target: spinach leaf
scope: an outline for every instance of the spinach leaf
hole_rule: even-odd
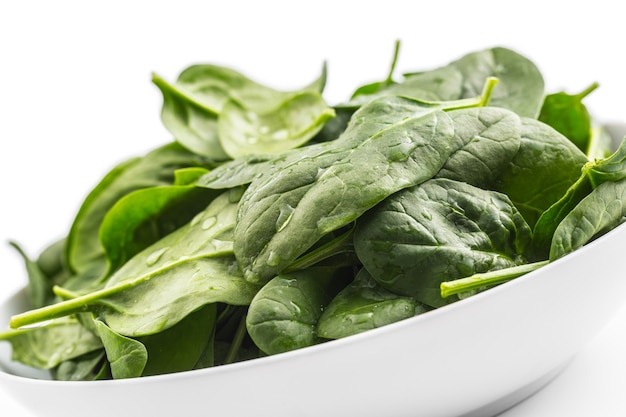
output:
[[[534,63],[522,55],[508,48],[496,47],[467,54],[445,66],[426,71],[405,74],[404,81],[397,83],[385,82],[368,94],[357,94],[345,107],[360,107],[375,98],[387,95],[394,95],[432,101],[447,101],[473,97],[480,94],[486,79],[494,77],[501,81],[494,90],[490,105],[509,109],[522,116],[536,118],[539,114],[544,98],[544,78]]]
[[[171,185],[174,180],[174,173],[177,169],[198,166],[202,167],[209,165],[209,161],[186,150],[177,143],[170,143],[158,148],[142,157],[131,158],[119,164],[110,171],[88,195],[81,206],[75,218],[70,230],[67,242],[67,256],[68,266],[73,273],[80,274],[94,269],[93,276],[100,277],[106,272],[108,265],[103,247],[99,239],[99,230],[103,219],[111,207],[123,196],[135,190],[162,185]]]
[[[455,126],[454,145],[456,151],[452,153],[441,169],[434,177],[439,178],[446,178],[465,182],[481,188],[489,188],[492,183],[508,165],[510,160],[516,155],[520,147],[521,124],[520,119],[515,113],[504,109],[492,107],[482,107],[478,108],[461,109],[448,112]]]
[[[122,335],[109,328],[105,323],[100,320],[94,320],[95,327],[105,349],[107,360],[110,365],[111,374],[114,379],[134,378],[141,376],[148,360],[148,354],[144,345],[140,342],[136,340]]]
[[[187,225],[177,230],[136,255],[110,277],[103,289],[79,296],[58,288],[55,293],[64,295],[68,300],[12,317],[12,326],[17,327],[79,312],[92,311],[114,331],[123,335],[134,336],[144,336],[162,331],[174,325],[201,306],[211,303],[220,302],[236,305],[248,305],[258,290],[258,286],[244,281],[232,253],[232,231],[235,222],[239,192],[224,192],[213,201]]]
[[[53,285],[51,281],[41,269],[38,263],[32,260],[16,242],[10,242],[10,245],[14,247],[23,258],[28,278],[28,284],[27,288],[30,304],[32,308],[38,308],[49,304],[54,301],[55,296],[52,290]]]
[[[265,283],[299,257],[324,235],[348,224],[392,193],[430,178],[441,168],[453,150],[451,140],[454,132],[451,118],[439,108],[426,108],[412,100],[391,97],[375,100],[355,113],[350,124],[342,136],[335,141],[303,148],[285,159],[286,163],[276,163],[274,174],[255,178],[242,197],[235,231],[234,252],[246,278],[250,282]]]
[[[490,101],[490,105],[509,109],[524,117],[536,118],[539,114],[545,95],[543,77],[535,64],[527,58],[511,49],[500,47],[496,47],[468,54],[449,64],[461,72],[463,80],[461,97],[471,97],[480,93],[486,78],[495,77],[500,81],[494,90]]]
[[[222,146],[227,154],[232,158],[252,154],[278,154],[290,149],[298,147],[312,139],[322,128],[327,121],[335,116],[334,110],[328,106],[319,92],[306,91],[292,95],[288,100],[278,103],[277,107],[255,112],[242,103],[232,99],[226,102],[218,120],[218,135]]]
[[[208,343],[212,341],[215,326],[217,306],[213,303],[205,306],[190,314],[175,325],[161,332],[138,338],[141,343],[146,347],[148,358],[146,365],[143,371],[142,376],[163,374],[190,370],[195,368]]]
[[[110,369],[106,357],[106,353],[103,348],[96,351],[90,352],[73,359],[67,360],[63,362],[56,368],[51,371],[55,380],[70,381],[90,381],[102,379],[110,379]]]
[[[585,244],[619,225],[624,222],[626,214],[626,176],[618,181],[606,181],[595,187],[591,193],[582,199],[560,223],[556,229],[551,243],[549,259],[555,260],[581,247]]]
[[[605,182],[611,182],[620,181],[626,177],[626,140],[622,140],[621,144],[613,154],[604,159],[587,162],[583,167],[578,179],[566,191],[562,197],[541,214],[533,230],[533,239],[531,248],[534,259],[545,259],[549,254],[554,233],[561,222],[579,203],[597,187]]]
[[[182,72],[172,85],[154,73],[153,82],[161,91],[164,99],[161,117],[165,126],[181,144],[194,152],[216,160],[225,160],[247,152],[255,153],[261,150],[265,153],[269,145],[272,152],[289,149],[302,144],[312,137],[334,113],[324,102],[321,96],[326,80],[326,65],[317,80],[298,91],[290,92],[278,91],[254,82],[235,70],[213,65],[192,65]],[[280,120],[286,115],[292,116],[298,114],[307,116]]]
[[[258,177],[270,177],[286,167],[298,162],[304,158],[310,159],[323,158],[326,154],[335,152],[337,145],[334,141],[328,142],[324,140],[319,143],[307,146],[306,150],[296,149],[277,155],[248,155],[223,164],[200,178],[197,182],[198,186],[216,189],[228,188],[248,184]],[[486,106],[489,101],[491,93],[499,81],[490,77],[485,82],[482,94],[472,98],[448,101],[431,101],[411,99],[416,107],[423,107],[423,109],[452,111],[462,109]],[[344,127],[331,128],[333,134],[345,133],[349,125]],[[355,116],[350,109],[342,108],[341,113],[347,118],[350,113],[350,121]],[[356,117],[363,117],[361,113],[357,113]],[[394,113],[394,109],[390,107],[389,112]],[[352,124],[359,124],[359,121],[353,121]],[[380,102],[384,104],[384,97]],[[384,114],[384,110],[378,111]]]
[[[366,269],[362,268],[358,273],[352,283],[338,293],[324,310],[317,324],[316,332],[319,337],[330,339],[338,339],[383,326],[426,312],[428,308],[410,297],[401,296],[385,289],[373,279]]]
[[[100,229],[100,240],[106,254],[109,265],[109,271],[115,271],[133,256],[150,245],[187,223],[200,212],[216,197],[217,193],[205,188],[199,188],[193,185],[162,185],[133,191],[119,199],[107,213],[103,219]],[[207,172],[203,170],[196,175]]]
[[[431,180],[393,195],[358,220],[354,240],[357,255],[367,270],[382,286],[395,293],[413,297],[423,303],[433,307],[439,307],[453,301],[441,299],[439,286],[442,281],[465,277],[475,273],[505,268],[525,262],[523,254],[531,238],[531,230],[506,195],[492,191],[482,189],[460,182],[441,178]]]
[[[587,160],[586,156],[564,136],[551,127],[537,120],[522,117],[521,145],[518,152],[495,182],[493,188],[508,195],[532,228],[542,213],[563,196],[567,189],[580,177],[580,171]]]
[[[102,349],[102,344],[99,338],[88,330],[74,318],[60,318],[44,325],[25,329],[10,330],[0,334],[0,341],[8,341],[12,346],[12,359],[30,366],[42,369],[52,369],[64,361],[79,357],[86,353]]]
[[[71,272],[67,266],[66,251],[67,238],[62,238],[55,241],[42,250],[35,262],[40,270],[48,279],[51,283],[59,285],[66,281],[71,274]]]
[[[246,322],[247,330],[255,344],[264,352],[268,354],[276,354],[317,344],[321,341],[316,334],[315,328],[324,308],[330,301],[352,278],[343,268],[327,267],[314,267],[281,275],[278,275],[261,288],[250,304]]]
[[[591,138],[591,117],[587,108],[583,103],[583,99],[596,89],[600,84],[594,83],[580,93],[573,95],[563,92],[550,94],[546,96],[538,118],[541,121],[551,126],[570,140],[583,152],[587,154],[589,150],[589,146]]]

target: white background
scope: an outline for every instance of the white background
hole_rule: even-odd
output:
[[[150,81],[152,70],[172,81],[182,69],[193,63],[206,62],[234,67],[254,79],[281,89],[298,88],[316,78],[325,60],[329,70],[326,97],[331,104],[345,99],[357,85],[386,77],[395,39],[403,40],[397,73],[442,65],[470,51],[500,45],[521,51],[540,66],[549,89],[578,92],[596,80],[602,86],[585,101],[600,119],[626,122],[623,16],[617,2],[599,0],[560,2],[526,0],[522,2],[486,1],[265,1],[132,1],[84,2],[55,0],[0,3],[0,269],[0,299],[4,299],[26,282],[22,262],[6,241],[15,239],[32,257],[52,241],[65,234],[82,199],[108,169],[121,160],[142,153],[171,139],[159,120],[160,94]],[[626,310],[621,311],[558,379],[534,397],[506,413],[505,417],[578,416],[626,416],[626,357]],[[0,416],[32,417],[6,394],[0,390]]]

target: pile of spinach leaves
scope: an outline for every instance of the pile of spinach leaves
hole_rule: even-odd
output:
[[[331,106],[325,100],[326,65],[317,79],[296,91],[277,91],[257,83],[234,70],[213,65],[191,65],[173,83],[153,74],[153,82],[163,94],[162,121],[175,140],[114,167],[87,196],[66,236],[32,259],[14,242],[25,261],[32,310],[15,315],[0,340],[12,343],[13,360],[50,371],[60,381],[139,377],[211,367],[297,349],[373,329],[438,308],[534,270],[577,249],[622,223],[626,214],[626,144],[613,151],[608,133],[593,121],[582,99],[597,87],[595,83],[579,94],[546,93],[542,75],[535,64],[515,51],[500,47],[473,52],[443,66],[395,76],[399,42],[387,78],[357,88],[347,101]]]

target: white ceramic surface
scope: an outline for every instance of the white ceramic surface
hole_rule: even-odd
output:
[[[378,417],[389,414],[395,417],[482,416],[494,415],[535,391],[557,374],[586,342],[595,335],[623,303],[626,280],[618,271],[626,238],[626,224],[581,249],[541,269],[509,283],[432,312],[359,335],[301,350],[236,364],[184,373],[120,381],[66,382],[39,380],[18,375],[23,371],[9,363],[5,348],[0,359],[0,385],[37,416],[62,417],[130,415],[172,416],[205,416],[210,411],[236,416],[250,415],[280,417],[345,416]],[[24,306],[24,293],[20,292],[0,306],[0,323]]]

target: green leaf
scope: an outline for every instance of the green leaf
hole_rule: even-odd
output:
[[[144,345],[140,342],[131,338],[121,335],[111,329],[103,322],[99,320],[94,320],[96,329],[101,340],[105,348],[107,359],[110,365],[111,373],[114,379],[134,378],[141,376],[148,360],[148,354]]]
[[[102,379],[110,379],[110,371],[108,363],[106,360],[106,353],[104,348],[96,351],[90,352],[73,359],[67,360],[61,363],[57,368],[53,370],[54,379],[65,381],[90,381]]]
[[[584,153],[588,155],[591,138],[591,117],[587,108],[582,100],[598,87],[599,83],[594,83],[580,93],[573,95],[563,92],[551,94],[546,96],[538,118],[541,121],[551,126],[570,140]]]
[[[40,326],[16,330],[11,330],[0,334],[0,341],[6,341],[12,344],[12,359],[26,365],[42,369],[51,369],[63,362],[80,356],[86,353],[102,349],[100,339],[88,330],[74,318],[61,318]]]
[[[321,95],[326,79],[326,66],[324,65],[321,76],[311,84],[297,91],[291,92],[278,91],[255,82],[234,70],[214,65],[203,64],[190,66],[181,73],[175,83],[170,84],[154,73],[153,82],[161,91],[164,99],[161,117],[165,126],[181,144],[194,152],[216,160],[225,160],[247,153],[268,152],[276,152],[298,146],[310,139],[334,113],[324,102]]]
[[[534,227],[532,249],[533,257],[537,259],[545,259],[551,250],[553,235],[563,219],[588,195],[597,187],[603,183],[620,181],[626,177],[626,140],[622,140],[618,149],[607,158],[588,162],[583,167],[578,179],[567,190],[559,200],[542,213]]]
[[[462,97],[470,97],[478,95],[483,87],[485,79],[489,77],[494,77],[498,79],[499,83],[494,90],[490,103],[491,106],[502,107],[513,111],[523,117],[537,118],[545,96],[543,77],[535,64],[524,56],[508,48],[496,47],[468,54],[450,64],[461,72],[463,78],[462,89]]]
[[[552,261],[572,252],[624,222],[626,214],[626,176],[618,181],[605,181],[594,188],[592,192],[580,201],[559,224],[554,233],[550,248],[549,259]]]
[[[563,196],[569,187],[577,181],[583,166],[587,161],[586,156],[564,136],[551,127],[534,119],[522,118],[521,144],[518,152],[495,182],[494,189],[508,195],[532,228],[542,213]]]
[[[259,287],[244,280],[232,254],[232,231],[236,217],[238,197],[234,192],[225,192],[217,198],[188,224],[167,236],[138,254],[110,277],[103,289],[69,299],[60,303],[14,316],[11,321],[13,328],[79,312],[92,311],[114,331],[123,335],[134,336],[144,336],[162,331],[174,325],[201,306],[211,303],[220,302],[236,305],[248,305]]]
[[[247,330],[255,344],[264,352],[268,354],[275,354],[310,346],[320,342],[315,331],[317,322],[324,308],[337,293],[341,289],[351,280],[348,269],[330,267],[313,267],[307,269],[279,275],[268,282],[257,294],[250,305],[246,321]]]
[[[499,82],[493,93],[490,105],[511,110],[522,116],[536,118],[539,114],[544,97],[544,83],[542,75],[534,63],[519,53],[506,48],[496,47],[467,54],[447,65],[429,70],[406,74],[403,81],[396,83],[383,83],[375,88],[369,88],[370,94],[358,94],[343,107],[359,107],[376,98],[383,96],[399,96],[430,101],[449,101],[479,96],[487,78],[497,78]]]
[[[162,332],[142,337],[138,339],[146,348],[148,355],[147,363],[141,376],[156,375],[193,370],[211,339],[215,330],[216,310],[216,304],[208,304],[187,316],[175,325]]]
[[[455,110],[448,112],[455,126],[454,147],[456,151],[452,153],[440,171],[436,174],[435,178],[446,178],[461,181],[482,188],[489,188],[497,177],[508,167],[509,163],[517,153],[520,147],[521,125],[520,118],[514,113],[504,109],[492,107],[475,108]]]
[[[16,249],[23,259],[27,273],[28,279],[28,284],[27,289],[30,303],[32,308],[38,308],[46,305],[52,302],[55,298],[52,288],[53,285],[51,281],[44,273],[37,262],[32,260],[16,242],[10,242],[10,245]]]
[[[109,270],[114,271],[139,252],[190,221],[193,217],[203,210],[216,196],[216,192],[203,188],[199,188],[192,185],[165,185],[136,190],[124,196],[108,211],[103,220],[100,229],[100,239],[109,263]]]
[[[357,255],[367,270],[382,286],[395,293],[412,297],[423,303],[433,307],[439,307],[455,300],[440,298],[440,282],[469,276],[473,274],[517,265],[525,261],[522,255],[531,238],[531,230],[506,195],[478,188],[461,182],[444,179],[433,179],[393,195],[358,220],[354,240]]]
[[[377,283],[365,269],[361,269],[352,283],[337,294],[324,310],[317,324],[317,335],[322,338],[333,339],[338,339],[387,325],[425,312],[429,309],[410,297],[401,296],[387,290]]]
[[[93,275],[97,277],[101,276],[108,270],[108,264],[103,247],[99,238],[99,229],[106,214],[115,203],[125,195],[135,190],[162,185],[169,185],[173,183],[175,171],[181,168],[209,165],[208,161],[186,150],[176,143],[170,143],[150,152],[142,157],[131,158],[119,164],[108,173],[87,196],[80,208],[71,227],[67,242],[67,253],[68,265],[74,274],[79,274],[94,270]]]
[[[452,151],[451,139],[454,131],[450,117],[438,108],[424,108],[414,101],[398,98],[382,98],[360,109],[353,117],[350,126],[338,140],[302,148],[275,162],[274,168],[265,175],[255,178],[242,197],[235,233],[235,254],[247,280],[254,282],[265,283],[304,253],[324,235],[348,224],[392,193],[430,178],[441,168]]]
[[[327,121],[335,116],[334,110],[327,105],[320,93],[307,91],[293,95],[280,104],[275,108],[269,108],[262,113],[253,112],[243,104],[232,99],[226,102],[219,117],[218,130],[220,141],[227,154],[232,158],[253,154],[278,154],[290,149],[298,147],[312,139],[321,129]]]

